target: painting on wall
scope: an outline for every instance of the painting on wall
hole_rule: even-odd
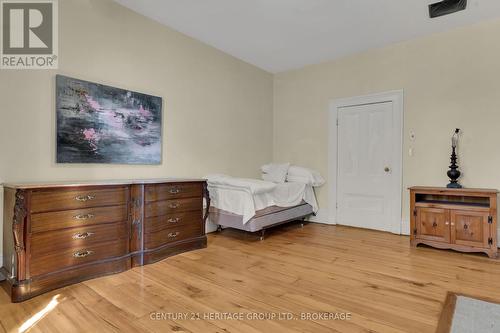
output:
[[[76,79],[64,76],[56,75],[57,140],[57,163],[103,163],[126,164],[160,164],[162,149],[162,98]]]

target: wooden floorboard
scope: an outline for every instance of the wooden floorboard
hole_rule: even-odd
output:
[[[4,290],[0,291],[0,332],[18,332],[21,327],[33,332],[262,332],[435,332],[447,293],[451,292],[500,301],[500,262],[477,254],[465,254],[422,247],[410,249],[408,237],[361,229],[315,224],[309,224],[302,228],[292,225],[272,229],[262,243],[255,235],[229,230],[208,235],[208,248],[172,257],[158,263],[138,268],[119,274],[91,280],[51,292],[20,304],[11,304]],[[216,316],[224,313],[249,315],[257,313],[294,315],[294,320],[221,320]],[[301,314],[326,313],[350,313],[350,320],[324,320],[320,318],[300,320]],[[44,313],[49,304],[57,305]],[[198,316],[210,316],[199,321]],[[177,314],[167,318],[169,312]]]

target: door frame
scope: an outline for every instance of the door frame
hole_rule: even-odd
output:
[[[402,234],[402,192],[403,160],[404,98],[404,90],[396,90],[392,91],[352,97],[336,99],[330,102],[329,113],[328,164],[329,217],[330,223],[337,224],[337,190],[338,168],[338,109],[347,107],[381,103],[392,102],[395,111],[395,125],[400,127],[399,134],[400,138],[396,143],[396,147],[400,155],[395,161],[392,170],[394,176],[398,181],[394,185],[392,197],[397,203],[393,208],[391,226],[391,233]]]

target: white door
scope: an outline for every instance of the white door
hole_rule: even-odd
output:
[[[395,107],[393,101],[377,103],[339,107],[337,109],[338,124],[337,207],[337,223],[345,225],[399,233],[401,221],[400,209],[401,201],[401,115]]]

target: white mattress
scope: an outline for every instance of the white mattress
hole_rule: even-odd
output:
[[[211,201],[211,205],[216,208],[239,215],[243,215],[243,223],[246,223],[255,215],[256,211],[264,209],[271,206],[286,207],[291,207],[300,204],[303,200],[312,206],[313,212],[317,212],[318,208],[313,188],[309,185],[301,183],[287,182],[278,184],[271,190],[259,193],[252,193],[246,189],[235,186],[211,184],[209,180],[208,185]]]

